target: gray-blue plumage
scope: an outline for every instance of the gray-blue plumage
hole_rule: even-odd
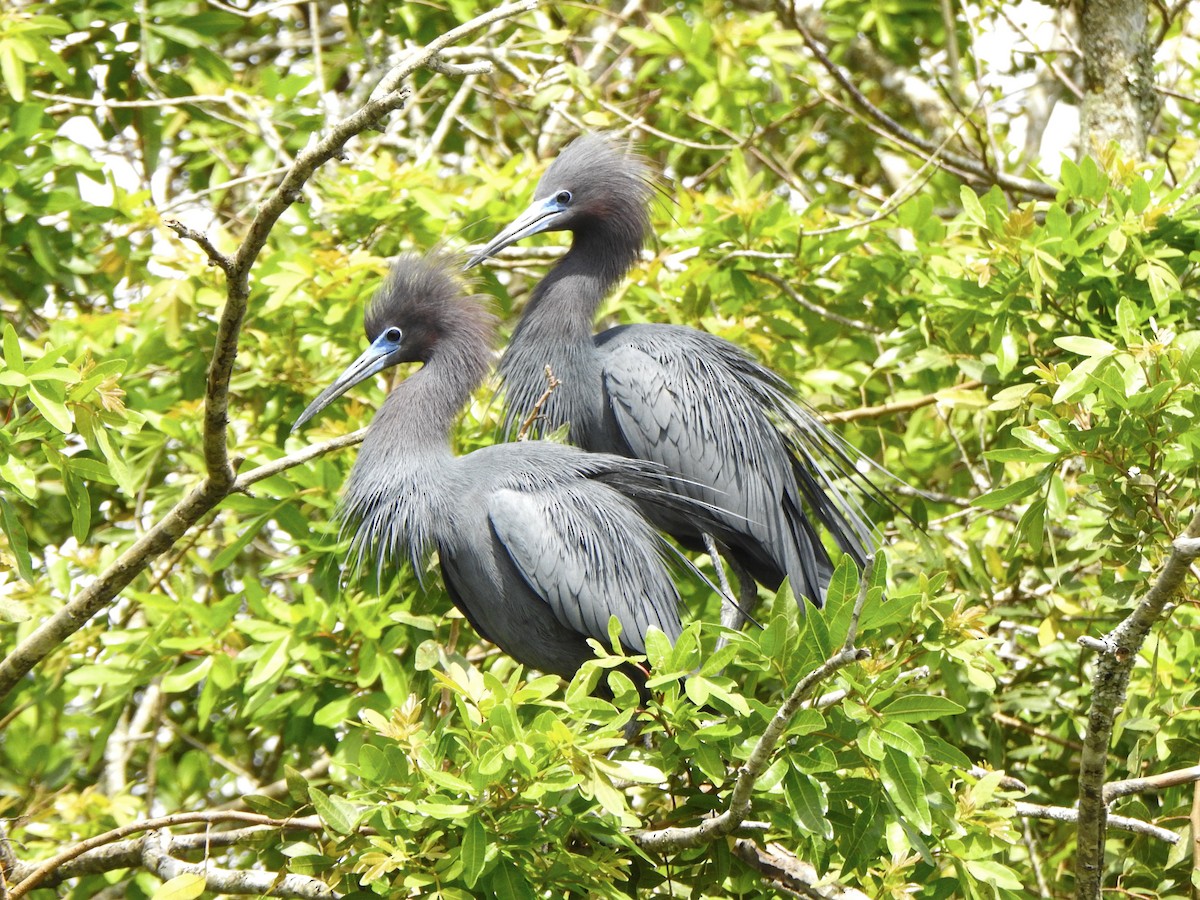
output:
[[[664,544],[640,514],[635,502],[664,497],[660,469],[644,462],[540,441],[500,444],[455,457],[449,435],[455,418],[488,371],[495,324],[480,298],[466,295],[449,258],[408,256],[398,259],[388,281],[366,310],[366,332],[371,347],[301,415],[297,427],[354,384],[398,362],[420,362],[424,365],[392,390],[372,421],[345,490],[343,513],[353,529],[353,551],[385,565],[411,559],[418,572],[427,554],[436,549],[449,596],[478,632],[525,665],[569,677],[593,654],[586,641],[590,636],[608,645],[608,618],[615,614],[622,627],[622,643],[632,652],[644,652],[646,630],[655,626],[674,641],[681,629],[677,593],[662,556]]]
[[[787,574],[795,591],[820,607],[833,567],[814,523],[824,527],[861,567],[875,544],[874,532],[856,499],[844,490],[839,480],[856,477],[852,451],[808,412],[785,382],[734,345],[711,334],[683,326],[643,324],[623,326],[592,334],[598,305],[631,268],[649,232],[648,206],[655,188],[646,163],[605,135],[584,135],[565,148],[540,180],[530,207],[467,264],[473,265],[519,239],[542,231],[567,230],[574,234],[571,248],[533,292],[500,364],[510,429],[525,419],[546,387],[545,366],[562,382],[541,408],[540,426],[551,429],[569,425],[571,442],[588,449],[657,462],[679,477],[686,493],[719,509],[716,523],[701,524],[670,509],[647,506],[647,517],[688,547],[700,550],[707,532],[757,581],[775,590]]]

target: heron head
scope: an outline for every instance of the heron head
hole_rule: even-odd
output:
[[[292,427],[293,432],[309,421],[334,400],[351,388],[370,377],[394,365],[408,360],[410,352],[406,346],[404,330],[395,324],[384,329],[355,361],[307,407]]]
[[[461,258],[435,252],[426,257],[410,253],[400,256],[393,265],[387,280],[368,305],[363,319],[369,347],[305,409],[293,427],[294,432],[351,387],[396,364],[427,361],[438,343],[449,331],[469,332],[473,341],[487,345],[486,335],[493,319],[482,306],[464,295],[462,280],[453,272],[461,266]]]
[[[629,241],[641,245],[649,228],[648,203],[653,193],[654,184],[644,161],[624,144],[605,134],[586,134],[576,139],[561,152],[540,180],[531,205],[507,227],[466,263],[467,269],[494,255],[503,248],[532,235],[542,232],[567,230],[578,234],[589,229],[617,230]]]

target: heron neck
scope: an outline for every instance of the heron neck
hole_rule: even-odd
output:
[[[601,228],[576,231],[571,248],[535,289],[521,323],[543,321],[552,325],[560,339],[590,340],[597,311],[602,301],[628,273],[636,259],[641,244],[632,236]]]
[[[378,432],[388,453],[409,456],[451,456],[450,433],[462,409],[485,376],[487,368],[486,355],[482,353],[465,354],[444,352],[447,348],[439,347],[439,351],[420,369],[395,387],[386,399],[368,433],[368,441]]]

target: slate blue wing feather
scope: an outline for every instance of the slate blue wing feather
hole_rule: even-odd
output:
[[[666,326],[642,325],[613,329],[599,336],[596,343],[602,359],[604,390],[630,455],[664,464],[673,473],[681,476],[681,490],[716,507],[725,528],[716,533],[717,538],[752,557],[751,569],[782,561],[796,591],[819,604],[832,571],[831,559],[805,514],[806,492],[798,484],[786,439],[750,388],[761,375],[737,348],[717,337],[691,329]],[[840,524],[850,517],[825,500],[825,494],[818,492],[809,508],[824,522]],[[731,391],[731,378],[744,384]]]

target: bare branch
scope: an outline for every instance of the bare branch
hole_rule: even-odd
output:
[[[10,896],[15,900],[37,887],[42,881],[59,867],[89,851],[139,833],[182,825],[202,823],[208,824],[230,821],[281,828],[323,831],[325,826],[317,816],[279,820],[258,814],[235,811],[182,813],[131,823],[90,838],[70,847],[48,860],[41,862],[11,889]]]
[[[1108,816],[1104,786],[1107,754],[1116,713],[1124,704],[1131,672],[1139,651],[1151,628],[1163,617],[1168,604],[1183,586],[1193,561],[1200,553],[1200,514],[1199,510],[1174,545],[1156,581],[1131,613],[1100,641],[1080,638],[1080,643],[1098,652],[1093,682],[1092,700],[1080,763],[1076,870],[1077,896],[1081,900],[1099,900],[1102,889],[1106,823],[1115,823],[1116,817]]]
[[[995,184],[1005,189],[1035,197],[1053,200],[1057,195],[1056,189],[1051,185],[993,170],[976,160],[944,151],[939,152],[937,144],[913,133],[875,106],[854,84],[848,73],[830,59],[805,25],[793,5],[785,1],[780,4],[786,21],[796,30],[822,66],[851,98],[855,106],[892,136],[901,142],[939,160],[943,160],[952,167],[987,184]]]
[[[94,100],[67,95],[62,95],[35,90],[30,92],[36,98],[67,105],[98,109],[142,109],[196,105],[225,105],[241,111],[242,105],[248,98],[244,96],[232,95],[192,95],[177,97],[168,97],[121,101],[102,98]]]
[[[144,836],[115,842],[90,850],[59,866],[39,883],[39,889],[53,888],[73,878],[138,867],[142,866],[142,851]],[[257,825],[226,831],[214,831],[207,829],[201,832],[168,836],[166,851],[173,854],[212,850],[252,843],[265,836],[278,836],[283,829],[264,825]],[[33,866],[26,866],[25,870],[32,872]]]
[[[146,869],[164,881],[188,874],[204,877],[206,890],[224,894],[248,894],[314,900],[343,896],[321,881],[306,875],[286,874],[255,870],[233,870],[215,867],[206,863],[196,864],[183,862],[168,855],[166,848],[166,839],[162,832],[156,830],[149,833],[142,841],[142,863]]]
[[[547,383],[547,387],[535,402],[529,414],[521,424],[518,431],[517,440],[526,440],[534,423],[541,415],[541,409],[550,398],[555,390],[561,385],[561,381],[555,376],[549,364],[544,367]]]
[[[968,391],[982,387],[983,383],[977,380],[969,380],[930,394],[892,403],[821,414],[820,419],[826,423],[855,421],[863,419],[877,418],[915,410],[938,403],[948,391]]]
[[[164,223],[181,238],[186,240],[190,240],[197,244],[207,255],[210,265],[220,267],[228,278],[232,270],[232,261],[218,250],[211,242],[206,235],[189,228],[176,220],[168,220]]]
[[[791,300],[798,305],[824,318],[850,328],[870,334],[880,334],[882,329],[863,321],[852,319],[833,312],[804,297],[783,279],[771,273],[754,270],[749,270],[746,274],[758,279],[767,281],[786,293]]]
[[[815,900],[869,900],[868,896],[857,889],[827,882],[813,866],[797,858],[794,853],[777,843],[772,842],[762,847],[747,839],[739,839],[734,842],[733,851],[740,859],[767,877],[774,886],[794,892],[798,896]]]
[[[0,818],[0,900],[7,900],[10,896],[8,888],[9,884],[16,880],[15,873],[19,863],[12,849],[7,830],[7,821]]]
[[[1197,883],[1196,875],[1200,873],[1200,782],[1196,783],[1193,792],[1193,802],[1189,817],[1192,843],[1192,858],[1193,884]]]
[[[493,71],[493,64],[488,60],[462,65],[447,62],[442,56],[438,55],[431,58],[425,66],[431,70],[450,77],[465,77],[489,74]]]
[[[1021,817],[1048,819],[1069,823],[1078,822],[1080,818],[1080,810],[1071,807],[1045,806],[1018,801],[1014,806],[1017,815]],[[1178,843],[1178,835],[1171,831],[1141,820],[1122,816],[1109,816],[1107,822],[1114,828],[1148,836],[1172,844]]]
[[[348,434],[318,444],[310,445],[271,462],[257,467],[238,476],[233,486],[233,491],[246,492],[250,485],[331,452],[361,443],[365,436],[367,429],[363,428]]]
[[[1106,804],[1118,798],[1132,794],[1160,790],[1191,783],[1200,782],[1200,765],[1151,776],[1107,783],[1104,787],[1103,797]]]

